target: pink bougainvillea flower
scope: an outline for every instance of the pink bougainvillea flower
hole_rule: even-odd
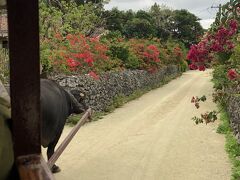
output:
[[[233,19],[229,21],[229,25],[231,29],[236,30],[238,28],[238,24],[236,20]]]
[[[201,66],[198,66],[199,71],[205,71],[205,69],[206,69],[204,65],[199,65]]]
[[[99,76],[94,72],[92,71],[87,74],[96,80],[99,80],[100,79]]]
[[[233,42],[229,41],[226,41],[227,48],[230,50],[234,48],[235,47]]]
[[[216,52],[220,52],[224,50],[223,46],[220,44],[218,43],[220,42],[215,42],[217,41],[213,42],[213,43],[210,48],[212,51]]]
[[[192,96],[191,103],[195,103],[195,99],[196,100],[194,96],[193,98]]]
[[[228,78],[231,80],[235,80],[239,75],[236,71],[235,69],[230,69],[227,74]]]
[[[199,68],[194,64],[190,64],[189,66],[190,70],[195,70]]]

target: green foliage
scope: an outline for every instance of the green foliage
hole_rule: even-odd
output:
[[[40,34],[40,38],[52,37],[55,33],[59,31],[62,24],[62,18],[63,14],[58,8],[51,6],[49,6],[42,0],[39,3],[39,16]]]
[[[79,5],[88,4],[89,3],[104,4],[109,2],[109,0],[75,0],[73,1]],[[70,2],[73,0],[66,0],[64,1]]]
[[[195,124],[205,123],[203,122],[207,123],[206,124],[215,122],[217,119],[218,112],[214,111],[210,111],[212,112],[206,112],[205,114],[201,114],[201,116],[200,118],[195,116],[191,119],[195,122]]]
[[[101,36],[101,40],[102,42],[111,40],[111,42],[116,42],[121,38],[123,38],[121,32],[118,30],[114,31],[110,31],[106,34]]]
[[[234,52],[232,53],[229,61],[231,68],[233,68],[240,69],[240,44],[239,41],[234,49]]]
[[[188,69],[188,63],[185,61],[181,61],[180,64],[180,71],[183,72],[187,71]]]
[[[198,36],[203,35],[203,29],[200,24],[198,18],[194,15],[186,10],[178,10],[174,11],[169,8],[165,6],[161,6],[156,3],[147,11],[140,10],[136,12],[130,11],[121,11],[116,8],[111,9],[113,10],[103,12],[106,19],[107,29],[111,31],[119,31],[128,38],[148,38],[155,37],[160,38],[164,41],[166,41],[170,38],[173,37],[184,43],[185,46],[189,47],[190,44],[194,43],[198,40]]]
[[[117,59],[122,62],[120,63],[123,64],[125,68],[130,69],[139,69],[140,67],[140,63],[137,56],[130,50],[129,46],[126,41],[120,41],[122,42],[117,41],[115,42],[110,43],[109,52],[110,57],[114,59]]]
[[[213,73],[213,80],[212,80],[214,84],[214,88],[217,89],[223,89],[223,88],[228,86],[229,82],[228,77],[227,79],[227,74],[228,68],[224,65],[219,65],[215,67]]]
[[[174,14],[172,10],[169,8],[165,6],[161,6],[156,3],[150,8],[150,9],[149,13],[153,20],[153,23],[156,29],[156,35],[159,39],[160,38],[165,41],[169,38],[171,37],[172,33],[173,18]]]
[[[224,110],[220,113],[220,119],[221,123],[219,125],[217,129],[217,133],[222,134],[227,134],[231,132],[231,130],[230,126],[228,113]],[[219,109],[222,109],[222,107],[218,106]]]
[[[221,123],[219,126],[217,130],[217,132],[221,134],[225,134],[226,140],[225,148],[233,165],[232,172],[232,180],[239,180],[240,178],[240,159],[239,161],[240,153],[240,145],[237,141],[232,132],[229,122],[229,117],[227,112],[225,111],[227,110],[222,110],[220,116]]]
[[[111,105],[106,108],[105,111],[107,112],[111,112],[116,108],[118,108],[122,106],[127,102],[127,98],[122,94],[119,94],[113,98]]]
[[[77,6],[71,3],[72,4],[67,4],[62,7],[64,7],[62,11],[64,12],[63,19],[63,23],[64,21],[62,28],[65,34],[69,34],[70,33],[74,34],[75,33],[79,33],[87,35],[92,31],[93,31],[96,26],[97,25],[101,23],[101,19],[97,16],[95,7],[91,4],[88,4]]]
[[[227,65],[226,64],[230,58],[232,54],[232,52],[217,52],[216,54],[218,62],[219,62],[219,64],[223,65]]]
[[[155,32],[154,33],[154,29],[151,23],[146,19],[137,18],[133,18],[132,20],[127,21],[125,25],[124,26],[123,34],[127,37],[130,38],[136,37],[139,38],[146,38],[153,37]]]
[[[69,116],[66,122],[67,124],[72,125],[76,125],[81,118],[82,116],[82,114],[77,114],[79,115],[73,115]]]
[[[39,4],[39,9],[40,17],[39,21],[40,27],[40,58],[44,73],[45,72],[51,72],[54,68],[58,72],[68,73],[69,72],[65,63],[59,63],[53,67],[53,59],[57,59],[61,60],[61,56],[58,55],[64,52],[60,48],[67,45],[65,39],[59,39],[59,37],[64,36],[70,33],[74,34],[78,34],[91,35],[95,31],[97,27],[102,25],[104,22],[98,14],[102,11],[102,7],[99,7],[91,3],[88,3],[83,5],[79,5],[72,1],[58,1],[61,5],[57,5],[50,1],[41,0]]]
[[[229,19],[235,19],[239,21],[240,20],[239,13],[239,4],[240,4],[239,0],[230,0],[230,1],[219,7],[219,11],[217,12],[216,17],[214,22],[211,26],[210,32],[211,31],[215,31],[218,27],[222,25],[226,25]]]
[[[61,8],[56,7],[54,6],[50,6],[42,0],[41,0],[39,5],[40,9],[40,24],[40,32],[41,38],[51,38],[57,33],[64,35],[71,33],[79,33],[87,35],[89,35],[94,32],[95,29],[100,26],[103,25],[104,22],[98,14],[99,12],[103,10],[99,7],[94,6],[96,5],[90,3],[83,5],[78,5],[74,2],[68,3],[64,1],[61,1]]]
[[[49,58],[52,54],[52,48],[50,43],[46,42],[41,41],[43,42],[41,42],[40,51],[40,62],[43,68],[43,72],[46,73],[51,72],[51,71],[53,68],[53,66],[50,60],[49,59]]]
[[[131,16],[126,16],[127,12],[126,13],[123,11],[118,10],[117,8],[113,8],[113,9],[109,11],[105,11],[104,13],[104,17],[106,20],[106,26],[108,30],[113,31],[117,31],[121,32],[122,35],[123,31],[123,28],[124,24],[128,21],[126,20],[132,19],[133,14],[132,12],[132,16],[130,15]]]
[[[198,38],[202,35],[203,35],[204,30],[203,29],[199,22],[200,19],[195,16],[195,15],[191,13],[186,10],[175,10],[173,20],[174,22],[172,30],[173,30],[173,37],[177,39],[178,39],[184,43],[186,47],[188,47],[192,44],[196,44],[198,42]]]
[[[235,137],[232,133],[232,132],[226,134],[226,143],[225,147],[233,164],[232,173],[232,179],[235,180],[239,180],[240,176],[240,160],[238,159],[240,156],[240,146]]]
[[[131,69],[139,69],[141,67],[141,63],[136,55],[131,52],[130,52],[128,57],[129,58],[125,60],[124,63],[126,68]]]
[[[70,116],[69,116],[66,122],[68,125],[72,126],[76,125],[83,115],[84,114],[74,114]],[[105,112],[94,112],[92,116],[90,121],[96,121],[103,118],[103,116],[107,115],[107,113]]]
[[[115,58],[121,59],[122,61],[126,61],[128,59],[129,55],[129,48],[125,45],[127,44],[121,43],[117,43],[119,44],[112,44],[109,49],[111,52],[111,56]]]
[[[206,124],[215,122],[217,119],[217,115],[220,113],[214,110],[213,111],[207,112],[206,111],[203,115],[202,113],[200,118],[195,116],[192,119],[195,123],[196,124],[204,123],[205,121]],[[207,99],[205,95],[199,98],[198,96],[194,97],[192,97],[191,103],[193,103],[198,110],[200,108],[200,104],[201,100],[203,102],[205,102]]]
[[[40,13],[41,63],[45,72],[72,73],[69,69],[69,64],[75,73],[80,73],[91,71],[97,72],[113,70],[117,70],[125,68],[132,69],[143,69],[154,72],[164,64],[177,64],[182,71],[186,71],[185,52],[185,48],[182,44],[171,39],[165,40],[166,44],[164,44],[156,37],[158,28],[167,29],[171,27],[166,28],[167,24],[171,24],[173,15],[173,11],[165,7],[154,7],[149,11],[145,11],[141,10],[136,12],[130,11],[121,11],[115,8],[110,11],[103,11],[103,7],[99,6],[94,3],[81,3],[74,1],[59,1],[60,5],[55,5],[47,3],[42,0],[40,2]],[[89,36],[93,34],[96,30],[105,26],[105,20],[107,27],[110,31],[100,38],[102,43],[94,44]],[[130,39],[124,39],[124,36],[128,38],[134,37],[137,38],[143,38],[146,40],[135,40],[140,46],[143,41],[143,50],[139,47],[133,47]],[[94,69],[84,65],[91,60],[93,63],[89,63]],[[84,35],[85,41],[77,37],[79,34]],[[72,35],[75,39],[67,40],[68,35]],[[177,54],[177,48],[181,49],[181,55]],[[101,46],[106,45],[106,54]],[[77,56],[81,57],[84,55],[90,58],[77,58]],[[161,37],[169,37],[162,34]],[[108,60],[107,64],[103,59]],[[162,23],[162,19],[167,20]],[[100,53],[99,49],[102,49]],[[86,48],[88,52],[86,53]]]

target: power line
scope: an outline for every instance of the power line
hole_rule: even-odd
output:
[[[213,6],[213,4],[210,8],[214,9],[215,8],[219,9],[221,6],[222,5],[217,6]]]

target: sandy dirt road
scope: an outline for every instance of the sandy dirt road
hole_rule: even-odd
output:
[[[229,180],[231,175],[231,166],[224,149],[224,136],[220,135],[216,133],[217,124],[207,125],[195,125],[191,118],[196,115],[207,110],[214,109],[215,105],[209,101],[197,111],[190,102],[192,95],[206,95],[210,97],[212,92],[211,76],[210,71],[200,72],[189,71],[182,76],[172,81],[168,84],[158,89],[152,91],[116,110],[99,121],[86,124],[78,133],[57,162],[62,171],[54,176],[58,180]],[[66,126],[62,137],[65,137],[71,128]]]

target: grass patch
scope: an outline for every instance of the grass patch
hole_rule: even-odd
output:
[[[232,132],[229,122],[229,117],[227,112],[225,111],[227,110],[223,110],[221,113],[220,117],[221,123],[218,128],[217,131],[217,132],[221,134],[225,134],[226,141],[225,148],[226,152],[227,152],[229,157],[231,161],[233,166],[232,169],[232,180],[239,180],[240,178],[240,144],[238,144],[238,143]]]
[[[69,116],[69,117],[66,122],[67,125],[72,126],[76,125],[83,115],[84,114],[76,114]],[[96,121],[103,118],[103,116],[107,115],[109,113],[105,112],[94,112],[94,115],[93,113],[91,121]]]
[[[141,90],[137,90],[130,95],[129,96],[125,96],[122,94],[117,95],[119,96],[114,97],[112,103],[106,108],[104,112],[94,112],[91,121],[96,121],[103,118],[103,116],[107,115],[107,114],[112,112],[117,108],[121,107],[122,106],[126,103],[130,101],[134,100],[140,97],[144,94],[152,90],[160,87],[172,80],[180,76],[181,74],[177,75],[179,76],[169,76],[165,78],[159,83],[151,87],[146,87],[145,89]],[[74,126],[80,119],[83,114],[79,114],[81,115],[71,115],[67,120],[67,124],[71,126]]]
[[[225,110],[225,109],[221,112],[220,117],[221,122],[217,129],[217,133],[222,134],[226,134],[231,132],[229,121],[229,118],[227,112]]]
[[[177,77],[175,76],[169,76],[165,78],[159,83],[153,86],[149,87],[147,87],[141,90],[137,90],[132,93],[132,94],[128,96],[123,96],[125,95],[121,94],[113,98],[113,100],[110,106],[108,106],[105,110],[105,112],[109,113],[114,111],[115,109],[120,107],[124,105],[126,103],[136,99],[140,97],[148,92],[152,90],[160,87],[166,84],[173,79],[174,79],[180,76],[181,75],[180,73]]]

